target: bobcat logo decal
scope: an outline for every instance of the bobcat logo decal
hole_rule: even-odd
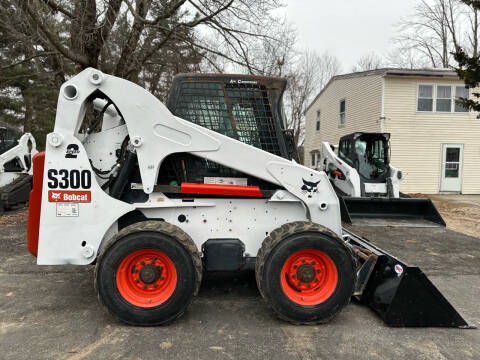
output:
[[[312,198],[313,194],[317,193],[318,191],[317,187],[320,182],[320,180],[316,182],[309,182],[302,178],[303,182],[303,187],[302,185],[301,189],[304,194],[308,194],[308,198]]]
[[[61,193],[60,195],[60,193],[56,193],[52,192],[52,199],[57,200],[61,199],[60,198]]]

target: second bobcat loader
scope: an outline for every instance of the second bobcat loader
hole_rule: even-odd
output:
[[[434,326],[467,328],[471,327],[445,298],[418,267],[410,266],[364,239],[342,228],[339,201],[326,173],[308,168],[262,148],[288,139],[280,125],[268,121],[273,111],[280,111],[282,82],[268,83],[269,79],[237,75],[226,79],[207,77],[201,85],[189,83],[190,116],[200,114],[233,131],[226,135],[175,115],[154,96],[131,82],[88,68],[64,83],[60,90],[54,130],[47,136],[46,151],[34,156],[34,183],[30,198],[28,226],[28,249],[36,257],[38,265],[95,264],[95,287],[101,302],[115,318],[132,325],[159,325],[173,321],[184,313],[198,291],[204,271],[223,271],[254,270],[260,294],[272,310],[282,319],[297,324],[315,324],[327,322],[346,306],[352,297],[372,308],[391,326]],[[271,137],[266,136],[269,125],[275,131]],[[285,143],[278,148],[288,149]]]
[[[9,209],[14,206],[27,203],[32,185],[32,157],[37,153],[35,140],[30,133],[24,133],[17,141],[17,134],[12,128],[0,127],[0,214],[5,210]]]
[[[347,223],[377,226],[415,226],[419,227],[446,226],[445,222],[431,200],[426,198],[411,198],[404,194],[400,193],[400,186],[403,176],[401,171],[390,164],[390,133],[370,133],[356,132],[342,137],[339,142],[337,155],[334,148],[326,141],[321,144],[320,154],[317,169],[328,174],[330,180],[340,198],[342,210],[342,220]]]

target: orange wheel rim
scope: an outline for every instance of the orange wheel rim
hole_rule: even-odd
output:
[[[296,252],[287,258],[283,266],[281,272],[281,282],[282,290],[289,299],[294,302],[301,305],[317,305],[327,300],[334,292],[338,282],[338,272],[334,262],[326,253],[313,249],[304,249]]]
[[[168,300],[174,292],[177,282],[177,274],[176,269],[171,259],[163,252],[153,249],[142,249],[134,252],[125,257],[120,264],[116,273],[116,283],[118,290],[123,298],[128,302],[136,306],[146,308],[158,306]]]

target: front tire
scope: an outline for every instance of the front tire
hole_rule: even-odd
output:
[[[307,222],[296,222],[286,224],[275,230],[265,239],[257,256],[256,265],[256,279],[259,290],[263,298],[279,317],[295,324],[313,324],[324,323],[330,320],[347,305],[353,293],[356,276],[355,271],[355,262],[348,247],[331,231],[320,225]]]
[[[166,222],[150,221],[144,221],[127,227],[121,230],[115,237],[104,249],[98,258],[96,266],[95,285],[100,301],[110,313],[123,322],[133,325],[159,325],[167,323],[179,317],[183,314],[197,292],[200,284],[202,268],[199,254],[191,238],[179,228]]]

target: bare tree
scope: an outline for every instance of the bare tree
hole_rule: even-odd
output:
[[[425,68],[431,66],[429,60],[425,58],[422,54],[413,49],[406,49],[401,47],[392,49],[386,56],[385,60],[385,64],[389,67],[394,67],[408,69]]]
[[[276,27],[281,25],[274,15],[274,10],[282,6],[281,0],[0,0],[0,99],[0,119],[18,122],[22,116],[27,129],[49,111],[50,127],[55,104],[51,102],[42,110],[39,98],[44,98],[39,88],[56,90],[65,80],[76,72],[87,67],[95,67],[105,72],[126,78],[145,87],[161,99],[165,99],[173,75],[180,72],[199,71],[213,68],[217,71],[222,71],[232,64],[245,67],[251,73],[263,71],[252,50],[254,44],[271,42],[271,49],[281,48],[282,41]],[[10,101],[9,94],[16,94],[15,102]],[[9,86],[10,90],[2,94],[1,90]],[[39,111],[31,111],[32,106],[37,107]]]
[[[479,50],[478,45],[479,27],[478,10],[467,6],[459,0],[422,0],[416,7],[413,15],[399,23],[399,34],[395,40],[400,53],[417,54],[409,59],[417,59],[422,63],[426,62],[429,66],[447,68],[452,66],[453,57],[452,53],[458,46],[468,48],[472,54],[477,55]]]
[[[381,57],[376,54],[372,52],[361,57],[352,68],[351,71],[354,72],[358,72],[378,69],[384,66],[384,61]]]
[[[63,62],[74,64],[77,68],[96,67],[106,72],[136,81],[146,65],[165,65],[158,62],[169,58],[169,51],[175,51],[180,55],[192,56],[198,60],[212,61],[212,56],[224,58],[232,63],[245,66],[252,71],[256,71],[255,64],[250,63],[249,43],[259,39],[277,40],[276,36],[272,35],[268,25],[275,20],[272,12],[281,6],[280,0],[73,0],[1,0],[10,16],[18,21],[18,14],[30,29],[28,36],[33,37],[39,50],[44,51],[45,47],[60,54],[60,58]]]
[[[315,52],[310,51],[306,51],[298,55],[297,60],[291,69],[287,77],[288,81],[287,90],[285,96],[285,103],[287,115],[287,126],[294,131],[294,137],[297,148],[301,147],[304,139],[304,131],[305,111],[313,99],[323,88],[333,76],[339,74],[341,70],[340,60],[326,52],[320,55]]]

